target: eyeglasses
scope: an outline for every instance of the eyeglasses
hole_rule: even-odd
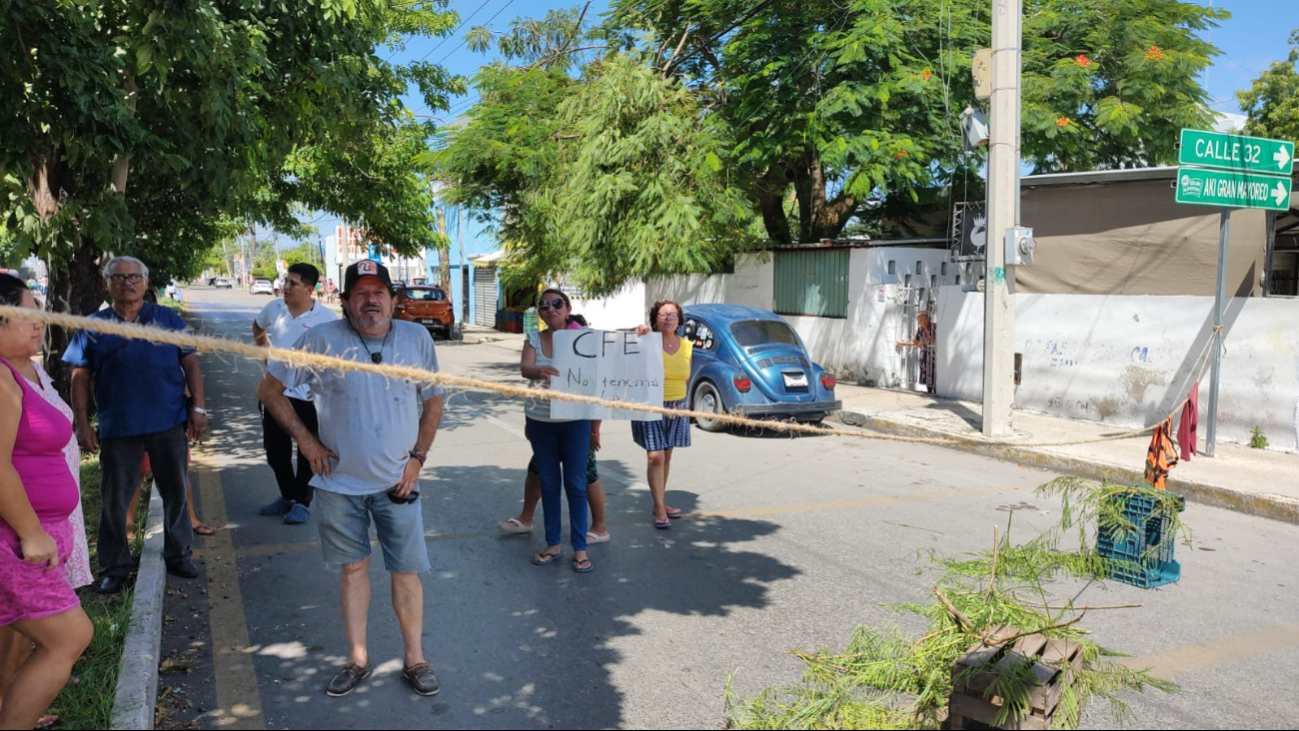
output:
[[[541,300],[538,305],[538,311],[546,311],[552,309],[552,308],[557,310],[563,308],[566,304],[565,300],[559,296],[550,300]]]
[[[109,278],[112,283],[119,284],[126,282],[133,284],[139,284],[143,279],[143,275],[136,273],[130,274],[112,274]]]
[[[657,317],[659,320],[668,321],[675,321],[680,319],[678,314],[674,313],[659,313]]]

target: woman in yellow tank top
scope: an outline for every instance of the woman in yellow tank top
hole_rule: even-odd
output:
[[[632,431],[635,442],[647,451],[647,476],[653,500],[654,525],[659,529],[671,528],[670,519],[682,517],[682,511],[666,505],[665,496],[667,482],[674,448],[689,447],[691,443],[689,419],[682,417],[665,417],[660,420],[647,422],[632,421]],[[687,407],[687,388],[691,367],[692,343],[680,337],[678,331],[682,321],[682,310],[677,303],[670,301],[655,302],[649,313],[650,325],[639,328],[639,332],[657,331],[662,335],[665,379],[664,388],[664,408],[683,409]]]

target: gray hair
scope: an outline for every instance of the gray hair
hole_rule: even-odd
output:
[[[109,280],[114,269],[118,265],[124,263],[132,263],[138,266],[143,277],[148,278],[149,274],[149,269],[142,261],[134,257],[126,256],[116,256],[109,260],[103,269],[103,276],[106,282]]]

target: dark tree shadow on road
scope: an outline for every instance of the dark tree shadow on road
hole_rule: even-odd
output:
[[[261,371],[259,366],[205,360],[210,404],[218,415],[205,457],[219,464],[223,499],[238,560],[242,606],[219,606],[229,600],[216,591],[203,597],[206,607],[245,618],[250,645],[237,650],[252,655],[265,723],[270,728],[604,728],[643,724],[624,713],[625,699],[614,679],[618,669],[649,662],[674,667],[698,650],[677,641],[670,618],[725,617],[737,611],[769,607],[772,584],[798,576],[799,569],[743,545],[780,530],[774,522],[711,516],[674,521],[671,531],[653,530],[645,490],[628,487],[641,483],[644,464],[600,460],[613,541],[590,548],[596,571],[582,576],[571,571],[565,527],[565,560],[543,568],[531,565],[528,558],[544,544],[540,518],[531,536],[506,536],[495,528],[496,522],[517,512],[530,448],[516,435],[503,430],[471,430],[491,417],[522,430],[517,402],[482,392],[451,395],[421,489],[433,571],[425,577],[425,649],[440,674],[444,690],[435,698],[417,698],[400,678],[401,644],[380,551],[373,553],[369,648],[377,674],[347,698],[330,699],[322,689],[344,659],[345,645],[338,599],[338,572],[322,566],[315,515],[307,526],[284,526],[255,512],[277,492],[261,446],[261,425],[253,392]],[[692,691],[716,700],[726,679],[707,676]],[[195,696],[215,698],[216,673],[195,680]],[[688,512],[698,507],[697,495],[673,490],[671,500]],[[200,718],[201,727],[220,728],[231,720],[217,712]],[[196,597],[192,594],[175,611],[190,611]]]

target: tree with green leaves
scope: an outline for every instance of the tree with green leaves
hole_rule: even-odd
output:
[[[730,0],[615,0],[604,31],[623,45],[656,48],[654,65],[700,89],[708,106],[731,130],[732,156],[751,183],[750,194],[773,242],[808,241],[838,236],[848,222],[884,201],[894,205],[926,188],[960,182],[977,162],[962,155],[956,119],[963,107],[975,104],[969,79],[972,52],[990,41],[990,4],[985,0],[848,0],[843,3],[806,3],[799,0],[771,0],[757,4]],[[1025,0],[1023,154],[1040,170],[1084,170],[1167,163],[1175,157],[1176,132],[1182,126],[1203,126],[1213,119],[1196,76],[1218,51],[1197,36],[1228,13],[1179,0]]]
[[[277,6],[201,3],[174,10],[135,0],[62,4],[24,0],[5,2],[7,23],[0,27],[0,93],[17,103],[6,107],[7,120],[0,135],[0,164],[7,190],[6,223],[25,249],[61,261],[95,262],[99,251],[110,250],[154,257],[167,248],[190,252],[213,240],[223,217],[269,220],[292,203],[257,194],[283,175],[288,156],[316,143],[342,147],[369,137],[375,124],[395,120],[407,82],[418,82],[435,103],[445,103],[445,73],[428,63],[397,67],[375,57],[375,47],[401,33],[447,34],[457,19],[436,2],[398,5],[378,0],[326,0]]]
[[[376,48],[401,45],[407,37],[449,35],[459,18],[442,1],[320,0],[278,4],[199,1],[180,6],[133,0],[3,0],[0,30],[0,96],[9,101],[0,114],[0,217],[21,251],[54,261],[51,301],[77,314],[97,309],[104,296],[98,266],[103,252],[133,254],[145,260],[159,277],[192,275],[204,251],[223,236],[230,221],[291,227],[295,202],[339,207],[396,248],[419,249],[428,239],[431,224],[410,145],[410,116],[398,99],[414,83],[432,108],[445,108],[449,94],[463,91],[463,82],[433,63],[393,64],[376,55]]]
[[[543,20],[516,19],[510,31],[498,37],[478,28],[469,35],[472,46],[483,51],[494,41],[506,61],[484,67],[474,81],[483,99],[471,111],[468,121],[432,159],[449,185],[448,200],[470,206],[481,219],[493,222],[510,256],[502,267],[506,280],[526,284],[564,276],[594,296],[611,293],[628,280],[657,275],[711,271],[749,243],[752,213],[727,158],[731,144],[691,87],[652,68],[638,52],[603,54],[598,62],[579,64],[580,54],[610,49],[583,27],[584,10],[553,12]]]
[[[1299,143],[1299,30],[1295,30],[1290,37],[1291,48],[1286,60],[1275,62],[1252,83],[1251,88],[1237,93],[1237,98],[1247,117],[1245,132],[1249,135],[1290,140]]]

